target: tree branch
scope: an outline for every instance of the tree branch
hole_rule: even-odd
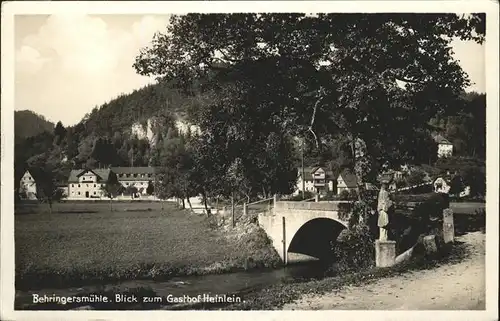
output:
[[[319,90],[320,97],[319,97],[314,106],[313,113],[311,120],[310,127],[309,125],[308,130],[313,134],[315,141],[316,147],[319,148],[319,142],[317,136],[313,130],[312,128],[314,124],[317,110],[319,104],[324,97],[320,95],[324,93],[324,89],[321,87]]]

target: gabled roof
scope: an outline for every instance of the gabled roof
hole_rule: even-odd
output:
[[[107,181],[109,177],[111,170],[109,169],[74,169],[76,170],[71,170],[68,180],[69,183],[79,182],[79,177],[86,173],[90,171],[91,172],[95,174],[98,178],[99,181]]]
[[[324,170],[326,179],[334,179],[333,176],[334,178],[333,172],[329,170],[324,167],[318,166],[314,166],[316,167],[306,167],[304,168],[304,172],[306,179],[312,179],[312,175],[320,168]],[[300,177],[302,176],[302,168],[298,168],[298,172]]]
[[[342,179],[347,187],[356,187],[357,185],[357,179],[355,175],[350,171],[349,170],[345,170],[340,173],[339,178],[343,178]]]
[[[114,173],[119,174],[151,174],[155,173],[155,167],[111,167],[111,169]]]

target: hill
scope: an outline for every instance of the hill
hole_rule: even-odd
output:
[[[20,111],[15,111],[14,116],[14,127],[15,135],[16,139],[22,139],[30,137],[36,136],[44,132],[52,132],[54,129],[54,123],[51,122],[45,119],[45,117],[34,112],[29,110],[24,110]]]

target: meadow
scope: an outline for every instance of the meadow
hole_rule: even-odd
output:
[[[46,204],[30,204],[16,208],[15,222],[16,288],[34,289],[42,287],[74,286],[82,284],[133,279],[165,279],[172,276],[229,272],[245,268],[249,258],[259,266],[269,266],[278,262],[266,236],[262,231],[255,230],[250,233],[243,233],[238,237],[227,237],[232,233],[213,229],[206,216],[193,214],[176,208],[175,204],[167,203],[162,205],[157,202],[141,203],[113,203],[114,211],[110,211],[109,203],[86,203],[69,202],[55,204],[51,215]]]

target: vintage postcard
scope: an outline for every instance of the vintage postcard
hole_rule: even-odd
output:
[[[7,2],[2,4],[1,249],[0,311],[2,320],[246,319],[281,320],[311,318],[319,320],[371,318],[385,320],[498,320],[498,3],[487,1],[386,1],[323,1],[80,2]]]

